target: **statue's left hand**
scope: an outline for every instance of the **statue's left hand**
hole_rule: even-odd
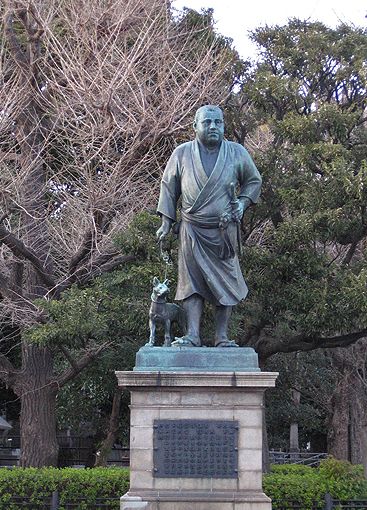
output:
[[[232,220],[235,222],[240,223],[242,219],[245,208],[243,203],[242,202],[238,200],[236,203],[235,207],[232,210]]]
[[[232,212],[232,217],[233,221],[240,223],[241,221],[244,213],[252,203],[250,199],[246,197],[241,197],[241,198],[237,200],[235,207],[233,207]]]

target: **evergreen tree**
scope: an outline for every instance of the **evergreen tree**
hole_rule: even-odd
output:
[[[250,286],[250,297],[238,311],[240,315],[238,335],[244,345],[253,345],[263,360],[277,352],[307,351],[318,348],[348,346],[367,334],[366,258],[363,249],[367,233],[366,201],[367,189],[366,71],[367,35],[366,30],[342,26],[335,30],[318,23],[291,20],[285,27],[260,28],[252,35],[260,48],[260,60],[248,74],[239,96],[232,100],[238,112],[242,106],[243,117],[237,121],[231,103],[230,118],[238,136],[244,135],[264,179],[262,203],[245,217],[246,247],[242,265]]]

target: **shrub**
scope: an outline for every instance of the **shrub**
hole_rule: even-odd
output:
[[[302,510],[312,510],[314,502],[320,502],[320,508],[323,508],[322,504],[324,500],[325,493],[327,492],[327,487],[324,480],[321,480],[316,469],[307,466],[289,465],[283,466],[273,466],[271,474],[264,476],[264,491],[270,498],[279,502],[292,501],[302,504]],[[273,505],[274,510],[278,507],[275,502]]]
[[[79,501],[81,497],[86,499],[78,504],[78,510],[88,510],[95,503],[97,498],[116,498],[127,492],[129,485],[129,469],[117,468],[74,469],[70,468],[59,469],[53,468],[15,468],[11,470],[0,470],[0,510],[15,510],[19,508],[18,504],[10,503],[10,497],[15,496],[28,497],[33,505],[41,504],[44,497],[50,497],[55,490],[59,491],[60,503],[60,510],[67,510],[62,504]],[[110,500],[110,509],[119,508],[119,502]]]
[[[264,477],[264,490],[267,495],[273,499],[282,502],[287,501],[294,501],[302,505],[302,510],[311,510],[315,502],[321,510],[324,506],[324,498],[326,493],[330,493],[333,498],[345,500],[355,499],[367,495],[367,482],[363,476],[363,471],[361,466],[355,466],[347,462],[330,458],[321,462],[320,467],[314,468],[308,466],[292,465],[272,466],[272,472]],[[274,510],[277,508],[275,503],[273,506]]]
[[[129,470],[122,468],[105,468],[83,469],[79,470],[70,468],[57,469],[53,468],[15,468],[11,470],[0,470],[0,510],[15,510],[19,508],[18,504],[9,502],[12,496],[28,497],[35,506],[42,503],[43,497],[50,497],[53,491],[58,490],[60,498],[60,510],[66,510],[66,503],[78,502],[77,510],[89,510],[96,502],[97,498],[116,498],[127,492],[129,485]],[[364,478],[361,466],[354,466],[349,463],[330,458],[322,462],[319,468],[312,468],[308,466],[291,465],[273,466],[272,472],[264,477],[264,492],[274,500],[281,502],[283,509],[285,501],[293,501],[302,506],[302,510],[312,510],[317,504],[320,509],[324,509],[324,496],[328,491],[335,499],[356,499],[365,497],[367,493],[367,482]],[[119,509],[119,502],[111,499],[106,508],[112,509]],[[273,509],[278,509],[275,501]],[[85,498],[81,503],[80,498]]]

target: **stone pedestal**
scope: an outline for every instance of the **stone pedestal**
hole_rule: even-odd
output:
[[[233,348],[225,349],[195,348],[191,349],[151,348],[151,356],[144,350],[142,356],[137,355],[137,367],[131,372],[116,372],[119,385],[131,391],[130,491],[121,498],[121,510],[271,510],[271,500],[262,492],[262,445],[263,395],[266,388],[274,386],[277,374],[262,372],[258,370],[256,355],[252,349]],[[153,453],[155,433],[154,429],[163,420],[191,420],[223,422],[238,426],[237,449],[238,457],[235,476],[220,478],[207,473],[202,477],[158,477]],[[167,356],[175,356],[175,371],[170,371],[167,366],[163,371],[158,369],[165,354],[168,350]],[[214,367],[229,364],[231,358],[237,371],[217,371]],[[191,354],[197,356],[193,371],[186,367],[190,355],[190,351],[196,351]],[[205,372],[199,360],[202,350],[207,359]],[[250,359],[240,371],[238,360],[246,358]],[[144,370],[148,362],[150,371]]]

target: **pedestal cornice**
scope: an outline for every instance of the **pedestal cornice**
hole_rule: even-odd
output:
[[[158,388],[185,387],[206,388],[211,387],[234,388],[252,388],[264,389],[275,386],[275,382],[278,375],[278,372],[175,372],[146,372],[124,371],[115,371],[119,387],[126,388],[147,388],[151,387]]]

